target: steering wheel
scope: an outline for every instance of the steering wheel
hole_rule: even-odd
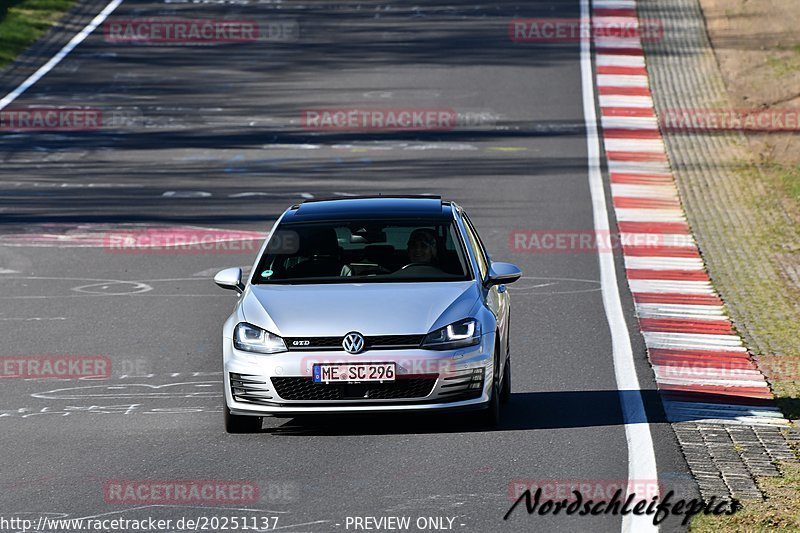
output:
[[[375,264],[368,267],[359,272],[359,275],[368,275],[387,274],[392,272],[392,271],[380,265]]]
[[[411,267],[417,266],[421,266],[437,268],[435,266],[430,264],[431,263],[412,262],[405,265],[398,270],[403,271]]]

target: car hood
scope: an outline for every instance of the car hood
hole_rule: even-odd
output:
[[[365,335],[423,334],[468,316],[479,298],[480,288],[475,281],[460,282],[384,283],[308,285],[251,285],[246,292],[241,309],[245,319],[249,322],[284,337],[329,336],[342,336],[354,330]]]

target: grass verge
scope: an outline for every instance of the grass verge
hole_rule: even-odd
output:
[[[766,496],[764,501],[744,502],[744,507],[732,516],[697,515],[690,524],[690,533],[747,532],[800,532],[800,477],[800,463],[781,463],[780,468],[784,475],[780,477],[763,477],[756,480]]]
[[[4,0],[0,6],[0,68],[5,67],[21,52],[41,37],[77,0],[10,0]]]

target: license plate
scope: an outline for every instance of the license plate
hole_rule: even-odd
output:
[[[345,363],[340,364],[317,364],[313,366],[313,382],[357,382],[380,381],[394,381],[396,368],[395,363],[361,363],[357,364]]]

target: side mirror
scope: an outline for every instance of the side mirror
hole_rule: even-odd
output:
[[[488,287],[503,284],[509,284],[519,280],[523,273],[516,265],[510,263],[498,262],[492,262],[490,268],[488,278],[485,284]]]
[[[220,287],[224,289],[236,290],[238,293],[242,293],[245,287],[242,281],[242,269],[238,267],[223,269],[214,276],[214,282]]]

